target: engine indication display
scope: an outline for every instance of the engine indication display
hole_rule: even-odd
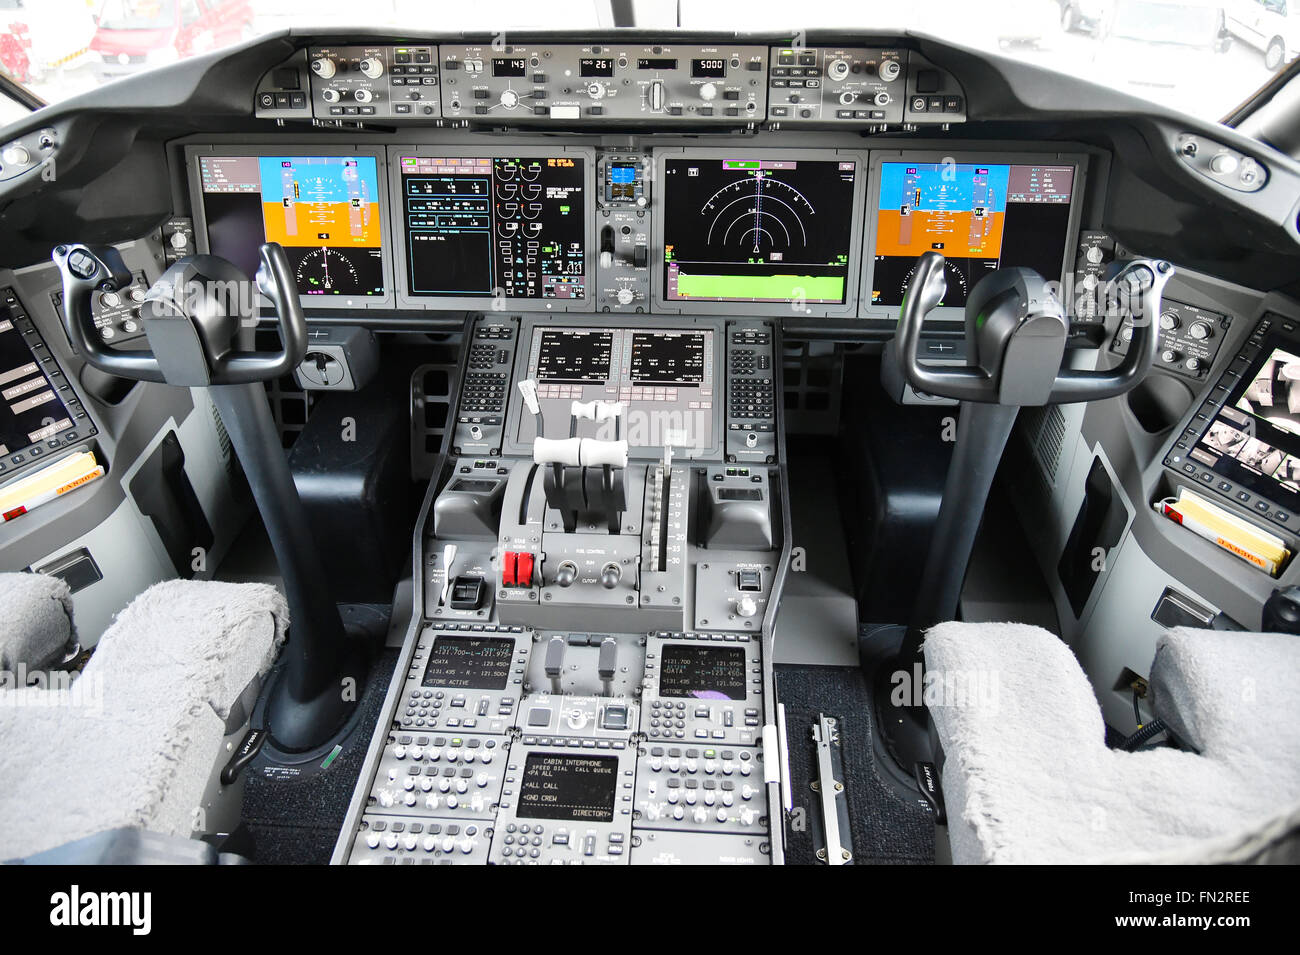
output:
[[[258,251],[261,244],[273,240],[284,247],[301,296],[382,296],[386,295],[382,250],[383,225],[380,213],[377,159],[372,156],[199,156],[199,173],[210,251],[233,262],[251,277],[260,265]]]
[[[669,301],[844,303],[847,295],[852,234],[852,214],[857,162],[852,160],[690,159],[666,159],[664,198],[664,298]]]
[[[1076,167],[1068,164],[990,164],[942,162],[883,162],[881,166],[872,287],[872,305],[899,306],[919,255],[929,250],[944,254],[947,293],[941,305],[963,307],[971,288],[984,276],[1003,266],[1031,267],[1049,280],[1060,280],[1066,248]]]
[[[406,243],[408,287],[412,296],[460,296],[582,300],[585,296],[585,171],[582,157],[432,157],[412,155],[399,157]]]
[[[534,753],[527,756],[520,786],[516,815],[521,818],[550,819],[574,822],[608,822],[613,821],[618,779],[618,758],[614,756],[589,756],[572,753]]]
[[[514,640],[507,638],[471,636],[449,636],[441,635],[435,638],[423,676],[422,685],[472,689],[499,690],[505,688],[509,678],[514,649]]]
[[[665,698],[684,698],[713,700],[744,700],[746,696],[746,659],[744,648],[670,644],[663,647],[659,683],[659,695]]]

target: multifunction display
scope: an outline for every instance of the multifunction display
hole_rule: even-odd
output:
[[[434,641],[421,683],[426,686],[442,686],[458,688],[496,690],[505,688],[509,677],[515,642],[509,638],[454,636],[438,636]]]
[[[1244,487],[1282,505],[1293,514],[1300,513],[1300,343],[1274,335],[1229,395],[1224,405],[1188,457],[1239,486]]]
[[[385,288],[377,160],[371,156],[202,156],[198,159],[201,192],[210,252],[234,263],[252,278],[260,265],[259,245],[276,241],[284,247],[300,293],[305,296],[385,296]]]
[[[582,300],[586,294],[585,207],[586,177],[583,158],[570,156],[492,158],[401,156],[399,162],[407,261],[405,267],[411,296],[461,296]]]
[[[671,301],[844,303],[847,296],[853,228],[853,208],[857,163],[852,160],[766,159],[740,156],[720,159],[686,158],[666,160],[664,175],[664,299]]]
[[[610,376],[613,336],[613,332],[600,330],[589,331],[573,329],[541,329],[539,333],[540,345],[535,375],[539,382],[570,384],[592,382],[605,382]]]
[[[614,756],[589,756],[565,753],[531,753],[527,756],[519,793],[517,816],[521,818],[535,818],[582,822],[608,822],[613,820],[618,778],[618,758]]]
[[[54,439],[73,426],[72,417],[26,340],[21,325],[25,323],[19,306],[0,301],[0,458],[9,457],[28,448]]]
[[[746,654],[742,647],[720,647],[671,644],[663,647],[659,684],[659,696],[666,698],[688,698],[710,700],[744,700],[746,696]]]
[[[947,292],[941,305],[963,307],[971,288],[986,275],[1003,266],[1030,267],[1049,280],[1062,279],[1076,169],[1073,165],[988,164],[947,162],[886,162],[881,164],[871,298],[875,306],[899,306],[919,255],[933,249],[946,257]]]

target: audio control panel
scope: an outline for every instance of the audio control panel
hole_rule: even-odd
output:
[[[1187,378],[1202,380],[1208,375],[1231,323],[1230,316],[1165,298],[1159,318],[1159,344],[1155,365]],[[1124,354],[1133,338],[1134,330],[1131,321],[1125,321],[1112,342],[1112,352]]]
[[[903,118],[906,71],[906,54],[903,50],[874,48],[792,48],[774,48],[769,72],[768,118],[783,124],[850,122],[901,123]]]

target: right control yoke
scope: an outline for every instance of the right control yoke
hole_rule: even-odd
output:
[[[1142,259],[1111,265],[1106,299],[1132,316],[1134,338],[1122,362],[1115,369],[1087,371],[1060,368],[1069,323],[1061,300],[1038,273],[1026,268],[1002,268],[980,281],[971,292],[965,311],[965,331],[969,356],[966,368],[927,366],[918,361],[917,350],[924,317],[940,303],[946,293],[945,262],[943,255],[929,250],[920,257],[904,295],[893,349],[906,381],[918,391],[962,401],[1017,406],[1037,406],[1098,400],[1126,393],[1146,375],[1154,361],[1159,343],[1154,320],[1160,314],[1162,290],[1174,271],[1167,261]]]

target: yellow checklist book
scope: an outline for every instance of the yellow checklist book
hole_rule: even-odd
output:
[[[0,521],[11,520],[46,502],[96,479],[104,474],[104,468],[97,461],[93,452],[85,451],[62,458],[32,474],[0,487]]]
[[[1154,508],[1159,512],[1238,557],[1276,577],[1292,554],[1281,538],[1183,487],[1177,500],[1164,500],[1156,502]]]

